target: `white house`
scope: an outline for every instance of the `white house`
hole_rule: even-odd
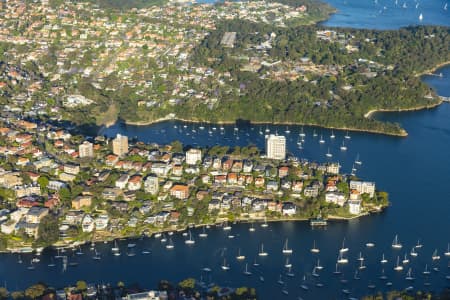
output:
[[[194,165],[201,161],[202,159],[202,153],[200,149],[196,149],[192,148],[193,149],[189,149],[186,153],[186,163],[189,165]]]
[[[115,185],[116,187],[121,189],[125,189],[128,183],[128,181],[130,177],[128,174],[123,174],[125,175],[121,175],[119,179],[116,180]]]
[[[362,194],[368,194],[371,198],[374,196],[375,192],[375,184],[374,182],[358,181],[350,181],[350,189],[352,189],[356,190]]]
[[[147,193],[151,193],[153,195],[157,194],[159,189],[159,181],[157,176],[155,176],[149,175],[146,179],[144,183],[144,188]]]
[[[361,200],[349,200],[348,202],[349,208],[349,212],[352,214],[360,214],[361,212]]]
[[[282,214],[284,215],[288,215],[290,216],[295,214],[296,212],[296,205],[290,202],[284,202],[282,208]]]
[[[109,218],[108,215],[104,214],[100,214],[95,220],[95,226],[97,230],[103,230],[107,228],[109,222]]]
[[[83,219],[82,224],[82,228],[83,232],[87,232],[89,233],[93,231],[95,227],[95,223],[93,218],[88,214],[86,214]]]
[[[347,199],[343,193],[335,192],[328,192],[325,194],[325,198],[326,202],[331,203],[338,204],[336,205],[342,206],[344,205]]]

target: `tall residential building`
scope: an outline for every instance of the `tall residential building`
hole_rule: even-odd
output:
[[[201,162],[202,158],[202,153],[200,149],[196,149],[192,148],[186,152],[186,163],[189,165],[194,165],[198,163],[196,162]]]
[[[113,153],[119,156],[123,156],[128,153],[128,138],[129,137],[118,134],[117,134],[116,138],[113,141]]]
[[[85,141],[80,145],[79,146],[79,156],[80,158],[87,157],[93,157],[94,155],[93,148],[93,144],[87,141]]]
[[[146,179],[144,183],[144,188],[147,193],[151,193],[153,195],[157,194],[159,190],[159,182],[158,177],[153,175],[149,175]]]
[[[272,135],[267,136],[266,139],[266,153],[268,158],[271,159],[275,159],[284,160],[286,156],[286,139],[284,136],[280,136],[271,134]]]

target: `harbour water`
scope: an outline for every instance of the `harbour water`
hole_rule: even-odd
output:
[[[287,135],[289,150],[296,156],[316,161],[325,161],[328,148],[333,155],[331,161],[339,161],[348,173],[357,154],[363,162],[357,171],[357,176],[377,182],[378,188],[389,192],[392,205],[383,213],[347,222],[333,222],[325,229],[313,229],[305,222],[286,222],[274,223],[265,228],[255,223],[256,232],[249,232],[249,224],[233,224],[231,233],[215,227],[208,230],[208,238],[197,237],[201,229],[192,230],[196,243],[190,247],[184,243],[185,237],[178,233],[173,234],[174,250],[169,250],[156,238],[137,239],[135,250],[127,250],[127,241],[119,241],[122,256],[112,256],[110,244],[97,244],[96,248],[102,259],[92,260],[93,253],[88,246],[82,248],[83,256],[70,251],[66,253],[69,262],[77,262],[78,266],[63,271],[62,260],[54,258],[55,250],[45,250],[33,271],[28,269],[33,255],[25,254],[21,256],[22,264],[18,264],[17,254],[2,254],[0,261],[0,281],[5,283],[9,290],[22,289],[40,280],[58,287],[84,280],[99,283],[124,281],[128,284],[137,283],[144,287],[154,287],[159,279],[179,280],[191,277],[234,287],[245,285],[257,288],[261,299],[295,299],[299,296],[305,299],[343,299],[349,297],[341,291],[346,289],[355,297],[389,289],[404,289],[411,286],[417,289],[438,291],[450,284],[445,276],[450,275],[449,260],[443,253],[450,241],[449,227],[450,192],[447,187],[450,179],[450,121],[450,105],[445,103],[435,109],[415,112],[374,114],[375,118],[401,123],[410,136],[401,138],[350,131],[351,138],[345,140],[348,150],[342,153],[339,148],[346,132],[334,130],[335,139],[330,138],[332,131],[319,128],[303,127],[306,136],[303,150],[298,149],[297,142],[302,126],[267,126],[271,131]],[[166,122],[147,126],[129,126],[119,123],[103,131],[108,137],[121,133],[145,142],[167,143],[178,139],[186,145],[212,146],[216,144],[232,146],[254,144],[263,149],[265,125],[240,124],[236,133],[233,125],[226,125],[221,135],[220,125],[206,125],[204,130],[199,130],[199,125],[179,122]],[[440,95],[450,96],[450,66],[436,71],[443,77],[425,76],[423,80],[436,89]],[[373,27],[362,14],[356,18],[350,8],[341,8],[335,0],[330,3],[351,16],[352,23],[334,16],[325,24],[336,26]],[[410,263],[405,265],[402,273],[393,270],[398,255],[402,263],[405,253],[409,253],[419,238],[423,244],[417,257],[409,257]],[[347,255],[350,263],[339,267],[340,275],[333,274],[338,253],[344,239],[349,251]],[[287,276],[282,248],[286,237],[293,250],[290,260],[294,277]],[[391,243],[396,233],[404,247],[400,250],[392,250]],[[323,268],[317,277],[311,276],[318,257]],[[359,270],[359,251],[365,256],[366,270]],[[443,1],[430,1],[419,5],[436,5],[436,11],[445,5]],[[414,23],[409,19],[400,17],[402,21],[388,26],[396,27]],[[309,252],[314,240],[320,249],[319,255]],[[439,24],[450,25],[450,18],[433,18]],[[258,252],[262,242],[269,256],[259,257]],[[415,281],[405,280],[406,271],[411,267]],[[236,261],[238,247],[247,258],[243,261]],[[433,262],[431,256],[437,248],[442,258]],[[225,258],[231,269],[225,272],[220,268]],[[253,274],[249,276],[242,275],[246,263]],[[309,291],[300,288],[304,274]],[[428,277],[421,274],[427,264],[431,273]],[[379,280],[383,267],[388,280]],[[380,262],[383,252],[388,262],[383,266]],[[362,2],[369,11],[373,2]],[[375,247],[366,248],[366,242],[373,242]],[[127,251],[134,251],[135,256],[126,256]],[[210,273],[202,272],[205,267],[212,268]],[[285,284],[279,285],[280,273]],[[150,254],[141,254],[144,249],[150,250]],[[326,143],[319,144],[321,134]],[[285,295],[280,291],[284,288],[290,293]],[[255,257],[260,266],[253,266]],[[348,6],[357,0],[347,0]],[[317,287],[316,283],[323,283],[324,287]],[[53,261],[57,266],[47,267]],[[393,286],[385,285],[389,281]]]
[[[329,0],[328,3],[337,9],[337,13],[323,24],[327,26],[340,27],[387,29],[394,29],[411,25],[437,25],[448,26],[450,17],[450,4],[446,10],[444,5],[449,1],[445,0],[422,1],[414,0],[371,0],[367,1],[351,0]],[[423,20],[419,20],[422,13]]]

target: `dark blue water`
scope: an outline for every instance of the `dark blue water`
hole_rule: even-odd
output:
[[[98,244],[97,249],[102,255],[102,260],[94,261],[88,247],[83,248],[84,255],[78,256],[69,252],[69,260],[80,264],[63,272],[61,260],[54,260],[57,266],[53,268],[47,266],[54,253],[50,251],[44,252],[35,270],[26,270],[32,256],[22,255],[23,264],[17,264],[17,255],[4,254],[0,262],[0,282],[5,282],[10,290],[24,288],[40,279],[58,287],[73,283],[80,279],[98,283],[124,281],[128,283],[138,282],[145,287],[154,287],[159,279],[166,278],[174,282],[189,277],[201,278],[203,266],[212,268],[211,275],[203,274],[203,279],[230,286],[250,285],[257,288],[261,299],[296,299],[299,295],[304,299],[337,299],[348,298],[340,291],[347,288],[354,297],[389,289],[403,289],[409,286],[424,290],[439,290],[450,284],[444,277],[450,274],[449,261],[443,254],[450,239],[450,191],[447,187],[450,179],[450,106],[446,103],[434,109],[416,112],[376,114],[377,118],[401,123],[410,135],[405,138],[350,132],[351,139],[347,141],[348,151],[342,153],[339,148],[346,132],[334,131],[336,139],[330,140],[331,130],[305,127],[306,140],[302,151],[296,145],[301,126],[289,126],[288,148],[294,155],[311,160],[325,161],[328,148],[333,155],[332,161],[340,161],[345,171],[349,171],[358,152],[363,163],[356,174],[365,179],[376,181],[378,188],[389,192],[392,205],[384,213],[348,222],[333,222],[324,230],[312,230],[306,222],[275,223],[266,228],[255,225],[257,231],[249,233],[247,224],[233,224],[232,234],[236,237],[231,240],[221,228],[211,228],[207,239],[202,240],[196,235],[201,231],[192,230],[197,242],[193,247],[186,246],[180,233],[173,236],[175,250],[169,251],[155,238],[137,240],[136,257],[126,257],[126,241],[120,242],[122,257],[111,256],[111,244]],[[255,144],[264,149],[264,136],[258,133],[265,130],[266,126],[238,126],[238,132],[234,132],[234,126],[225,126],[222,135],[219,125],[211,126],[206,125],[204,130],[199,130],[199,125],[177,122],[167,122],[141,127],[118,124],[103,131],[109,137],[119,132],[143,141],[164,144],[178,139],[184,143],[203,146]],[[337,14],[326,24],[359,27],[396,27],[414,23],[413,12],[399,11],[395,17],[378,22],[367,17],[375,4],[366,1],[363,9],[357,7],[357,1],[349,0],[347,7],[332,0],[331,3],[350,16]],[[425,21],[432,19],[437,24],[450,24],[450,19],[443,12],[444,1],[428,1],[420,3],[419,7],[434,6],[423,11]],[[444,77],[426,76],[423,80],[437,90],[440,95],[450,96],[450,66],[437,71]],[[283,276],[289,296],[281,294],[282,286],[277,283],[280,274],[286,274],[284,266],[285,258],[281,252],[285,237],[295,251],[290,258],[294,278]],[[392,268],[397,257],[409,252],[419,238],[424,246],[403,272],[395,272]],[[344,236],[349,249],[349,264],[340,268],[344,275],[333,275],[337,255]],[[356,258],[360,250],[366,258],[367,269],[359,273],[360,281],[353,278],[359,263]],[[390,245],[395,234],[399,234],[404,249],[394,251]],[[310,275],[318,257],[324,267],[317,279]],[[261,259],[256,255],[261,242],[269,253],[268,257]],[[383,268],[393,286],[388,288],[385,282],[378,278]],[[422,274],[425,265],[440,268],[427,277]],[[316,256],[309,252],[314,239],[322,251]],[[417,280],[410,282],[405,280],[406,272],[410,266]],[[271,131],[285,134],[286,126],[267,126]],[[439,250],[442,259],[433,263],[430,256],[435,249]],[[243,263],[235,259],[238,247],[247,258]],[[225,272],[219,267],[225,257],[232,268]],[[303,291],[300,287],[304,274],[310,291]],[[242,275],[246,261],[253,276]],[[383,252],[389,261],[385,266],[379,264]],[[151,255],[141,255],[141,249],[151,249]],[[369,249],[364,246],[369,240],[377,245]],[[326,141],[324,145],[317,143],[321,134]],[[255,256],[261,266],[252,267]],[[317,282],[325,283],[323,288],[314,287]],[[377,287],[373,290],[368,288],[369,283]],[[413,9],[411,1],[405,10]],[[343,284],[341,279],[347,279],[349,283]],[[264,276],[264,282],[260,281],[259,276]],[[314,130],[319,136],[313,137]]]
[[[323,24],[326,25],[336,27],[369,28],[380,29],[394,29],[411,25],[439,25],[448,26],[450,21],[450,2],[446,11],[444,8],[445,4],[450,1],[446,0],[418,1],[414,0],[398,0],[396,5],[396,0],[367,0],[363,1],[357,0],[329,0],[328,2],[339,11]],[[421,13],[423,17],[422,21],[418,20]]]
[[[188,277],[202,278],[224,285],[234,286],[247,285],[256,287],[262,299],[294,299],[300,296],[305,299],[345,299],[342,289],[348,289],[354,297],[388,289],[402,289],[412,286],[416,289],[429,290],[439,290],[450,284],[445,276],[450,274],[449,261],[443,254],[450,239],[449,229],[450,191],[446,187],[450,178],[450,157],[448,153],[450,142],[450,105],[444,104],[435,109],[416,112],[378,114],[378,118],[401,123],[410,134],[406,139],[379,135],[351,132],[347,152],[340,152],[339,147],[346,132],[334,131],[336,137],[334,141],[330,139],[331,130],[304,127],[306,138],[304,150],[299,150],[296,143],[301,127],[291,126],[288,136],[289,150],[295,155],[311,160],[324,161],[328,147],[336,160],[349,170],[358,152],[363,163],[356,173],[362,177],[376,182],[379,188],[389,192],[392,204],[384,213],[346,222],[333,222],[325,230],[312,230],[307,222],[275,223],[264,229],[257,223],[255,232],[249,232],[249,224],[235,224],[231,232],[236,237],[232,239],[220,228],[210,228],[208,239],[199,239],[198,234],[202,230],[192,230],[197,243],[191,247],[184,244],[184,238],[179,233],[173,236],[175,250],[168,251],[158,239],[152,238],[137,240],[136,257],[125,256],[127,240],[120,242],[122,257],[114,257],[111,253],[111,244],[98,244],[97,249],[102,255],[102,260],[97,262],[92,259],[93,254],[87,246],[83,248],[84,255],[78,256],[69,252],[69,261],[77,261],[79,265],[62,272],[62,262],[57,259],[55,269],[47,266],[55,252],[44,252],[34,271],[26,270],[32,256],[22,255],[23,264],[17,264],[18,255],[3,255],[0,267],[0,279],[6,282],[10,289],[22,288],[38,280],[43,280],[55,286],[62,286],[81,279],[93,282],[116,282],[120,280],[130,283],[139,282],[142,286],[153,287],[159,279],[166,278],[175,281]],[[147,127],[129,126],[118,124],[104,131],[109,137],[119,132],[147,142],[167,143],[175,139],[188,143],[204,146],[218,143],[224,145],[247,145],[251,142],[263,148],[263,136],[258,133],[266,126],[242,126],[236,135],[233,126],[225,126],[224,135],[220,134],[220,125],[210,136],[208,124],[203,131],[197,125],[178,122],[167,122]],[[282,295],[283,286],[278,284],[279,276],[286,273],[285,258],[281,251],[285,238],[289,240],[294,252],[290,259],[295,277],[282,276],[290,295]],[[398,255],[402,261],[404,253],[409,253],[419,238],[424,245],[417,258],[409,257],[411,261],[402,272],[394,272],[393,267]],[[444,73],[444,77],[429,76],[423,79],[442,94],[449,94],[449,67],[438,71]],[[336,258],[344,236],[350,250],[348,254],[349,264],[341,267],[342,275],[334,275]],[[360,251],[365,255],[366,270],[359,272],[359,280],[353,279],[359,263],[356,259]],[[395,234],[399,234],[400,239],[404,246],[402,250],[392,250],[391,243]],[[318,257],[325,268],[321,270],[318,279],[311,274]],[[387,288],[386,283],[378,278],[383,268],[393,286]],[[261,259],[257,254],[262,242],[270,256]],[[440,270],[428,276],[422,274],[426,263],[429,269],[436,267]],[[406,271],[411,267],[416,280],[412,282],[405,280]],[[309,251],[315,239],[321,251],[315,256]],[[247,258],[243,263],[235,260],[239,247]],[[435,248],[440,252],[441,260],[432,263],[431,256]],[[226,272],[219,268],[225,257],[232,269]],[[285,132],[286,126],[269,126],[271,132]],[[306,292],[299,287],[304,275],[310,289]],[[243,276],[244,264],[248,263],[253,276]],[[386,265],[381,265],[380,260],[383,253],[389,261]],[[208,267],[213,270],[209,275],[201,272],[202,267]],[[321,134],[327,142],[323,146],[317,142]],[[151,255],[141,255],[141,249],[151,249]],[[365,244],[370,241],[377,245],[373,248],[366,248]],[[261,264],[257,267],[252,266],[255,258]],[[372,283],[377,287],[373,291],[367,287]],[[326,284],[321,288],[314,286],[318,282]],[[318,137],[313,137],[314,130],[318,133]],[[195,125],[197,133],[191,133]],[[264,276],[264,282],[260,282],[260,276]],[[342,279],[349,280],[344,285]],[[425,286],[426,281],[432,285]]]

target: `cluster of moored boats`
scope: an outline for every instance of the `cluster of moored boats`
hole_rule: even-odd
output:
[[[321,288],[329,283],[329,276],[338,278],[343,286],[341,292],[350,297],[351,291],[348,284],[352,280],[356,281],[370,273],[368,288],[375,289],[378,284],[390,288],[404,273],[404,280],[409,283],[406,289],[414,290],[413,284],[421,282],[425,286],[431,285],[431,278],[445,277],[445,280],[450,280],[450,242],[442,253],[435,249],[430,257],[425,257],[423,246],[420,241],[410,247],[404,246],[396,234],[390,247],[392,251],[377,254],[371,249],[376,248],[375,242],[367,242],[355,257],[351,257],[351,253],[344,237],[335,262],[331,267],[329,259],[325,260],[328,265],[324,265],[319,256],[321,251],[315,239],[312,243],[312,247],[308,249],[312,256],[306,260],[314,261],[312,269],[304,270],[300,276],[301,280],[297,283],[295,289],[305,292],[312,288]],[[269,253],[262,242],[259,246],[258,250],[251,259],[247,258],[242,248],[237,248],[237,252],[234,258],[222,252],[220,264],[220,271],[229,271],[236,268],[241,269],[243,275],[249,277],[257,272],[256,280],[265,281],[261,267],[272,256],[282,255],[284,262],[277,283],[282,286],[281,293],[289,294],[287,283],[292,291],[296,275],[294,271],[294,255],[296,251],[288,244],[290,240],[286,239],[279,253]],[[70,249],[58,248],[47,265],[50,269],[56,267],[56,262],[60,260],[64,271],[69,267],[74,267],[78,265],[77,258],[84,255],[91,255],[93,260],[101,261],[102,257],[95,244],[91,242],[88,252],[87,247],[83,247],[87,253],[84,253],[81,245]],[[120,247],[116,239],[111,245],[109,256],[121,256],[123,251],[127,257],[132,257],[139,253],[137,244],[130,242],[125,246]],[[159,241],[168,251],[175,248],[172,238],[175,232],[155,233],[154,238]],[[190,248],[197,243],[191,229],[181,233],[184,238],[184,244]],[[40,251],[29,259],[28,269],[33,271],[40,262]],[[231,225],[224,223],[221,227],[228,238],[234,238]],[[208,238],[207,226],[198,231],[196,235],[200,240]],[[151,253],[151,249],[141,248],[140,255],[147,255]],[[446,270],[442,270],[442,258],[448,258]],[[373,269],[380,274],[378,280],[372,271],[365,273],[365,269]],[[201,274],[213,272],[211,267],[204,267]],[[247,229],[252,233],[257,229],[252,222]],[[268,223],[265,221],[259,225],[263,228],[269,227]],[[18,264],[24,263],[19,253]],[[333,275],[326,274],[328,268]],[[406,248],[410,251],[401,252]],[[205,284],[201,278],[200,283]],[[326,280],[321,280],[323,275]]]

